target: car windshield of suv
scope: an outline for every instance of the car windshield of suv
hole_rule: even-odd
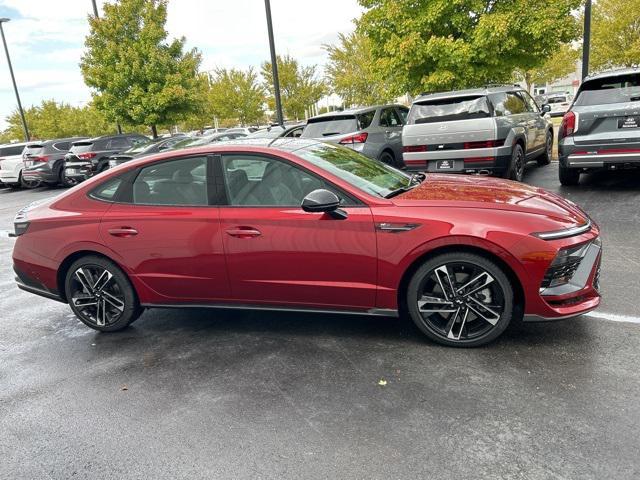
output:
[[[640,101],[640,73],[635,73],[620,76],[597,79],[586,81],[582,86],[578,95],[575,105],[582,106],[620,103]]]
[[[145,142],[135,144],[134,146],[122,153],[127,154],[136,154],[142,152],[148,148],[156,144],[159,141],[148,140],[150,141],[143,141]]]
[[[78,143],[74,143],[70,149],[70,153],[75,154],[88,152],[92,150],[93,146],[93,142],[80,142]]]
[[[368,112],[360,115],[334,115],[310,119],[302,134],[302,138],[319,138],[356,132],[369,126],[375,112]]]
[[[379,161],[371,159],[350,149],[330,144],[317,143],[294,152],[307,161],[340,178],[357,188],[367,193],[384,197],[395,191],[406,187],[410,184],[411,177],[401,171]]]
[[[408,124],[418,124],[482,118],[490,117],[491,113],[486,96],[468,96],[460,97],[421,101],[413,104],[408,117]]]

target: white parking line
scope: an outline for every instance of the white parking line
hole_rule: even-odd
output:
[[[640,317],[608,313],[604,312],[595,311],[584,314],[586,316],[616,322],[622,322],[640,324]]]

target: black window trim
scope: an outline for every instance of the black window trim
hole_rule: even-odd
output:
[[[226,179],[224,174],[222,157],[233,155],[246,155],[268,157],[302,170],[323,182],[328,184],[338,192],[341,196],[350,200],[355,204],[351,205],[344,205],[343,208],[359,208],[368,207],[368,205],[356,197],[344,191],[344,189],[336,185],[328,179],[320,176],[306,167],[275,154],[258,152],[246,152],[226,151],[216,155],[217,159],[214,163],[215,173],[215,178],[221,178],[220,187],[217,198],[222,201],[217,205],[221,208],[267,208],[271,209],[294,208],[301,208],[302,205],[231,205],[227,196],[226,188]]]

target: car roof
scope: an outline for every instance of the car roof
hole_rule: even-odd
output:
[[[615,69],[597,73],[590,75],[585,78],[583,83],[591,80],[598,79],[611,78],[635,73],[640,74],[640,68],[625,68]]]
[[[135,133],[128,133],[124,134],[107,135],[90,138],[84,138],[76,140],[80,143],[80,141],[89,143],[90,142],[92,143],[101,140],[107,140],[119,138],[140,137],[144,137],[146,136],[141,134]]]
[[[320,119],[324,117],[331,117],[347,115],[352,115],[364,113],[375,110],[383,108],[396,107],[402,107],[407,108],[403,105],[399,104],[381,104],[379,105],[367,106],[359,107],[355,107],[347,109],[340,111],[336,111],[326,112],[322,114],[311,117],[308,119],[311,120]]]
[[[452,90],[443,92],[423,93],[414,99],[414,103],[429,100],[433,100],[458,97],[471,96],[477,95],[480,96],[495,93],[501,93],[513,91],[522,91],[524,89],[518,85],[513,84],[511,85],[490,85],[482,87],[458,90]]]

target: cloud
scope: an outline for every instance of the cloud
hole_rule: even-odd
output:
[[[92,14],[91,0],[0,0],[0,15],[13,19],[4,27],[22,100],[25,106],[38,104],[44,99],[54,99],[75,104],[87,101],[90,97],[90,90],[84,85],[78,64],[83,51],[84,38],[88,32],[87,16]],[[203,54],[203,71],[218,67],[257,68],[270,57],[263,0],[206,1],[202,0],[169,0],[167,29],[171,37],[186,37],[188,48],[197,47]],[[323,44],[335,42],[338,32],[351,32],[354,27],[352,20],[360,15],[361,9],[356,0],[325,0],[318,2],[295,0],[271,0],[276,48],[278,53],[292,55],[305,65],[318,64],[321,68],[326,61],[326,53],[322,48]],[[0,54],[0,128],[4,128],[4,118],[14,109],[16,104],[4,55]],[[98,0],[99,8],[104,1]]]

